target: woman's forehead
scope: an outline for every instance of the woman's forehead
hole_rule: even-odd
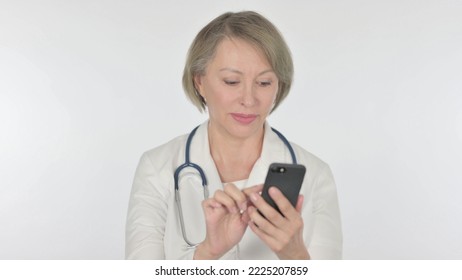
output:
[[[271,65],[264,54],[263,51],[254,45],[242,39],[231,39],[225,38],[218,45],[215,53],[210,62],[221,71],[228,70],[236,72],[243,71],[242,67],[249,68],[261,68],[260,72],[273,70],[272,69]]]

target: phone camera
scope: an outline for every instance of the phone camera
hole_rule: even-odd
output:
[[[272,167],[271,170],[274,173],[284,173],[286,172],[286,168],[284,167],[278,166],[274,166],[276,167]]]

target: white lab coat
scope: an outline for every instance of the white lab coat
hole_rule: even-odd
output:
[[[126,228],[126,259],[193,259],[194,248],[188,248],[183,238],[174,193],[174,170],[185,162],[185,150],[187,135],[183,135],[143,154],[136,172],[131,193]],[[340,217],[336,189],[333,177],[327,164],[297,145],[291,143],[296,155],[298,163],[305,165],[307,170],[301,192],[305,197],[302,213],[304,223],[303,236],[312,259],[340,259],[342,255],[342,238]],[[181,171],[180,182],[181,198],[187,236],[190,241],[199,243],[205,238],[205,222],[201,204],[203,193],[200,176],[191,168]],[[269,166],[273,162],[288,163],[292,162],[289,150],[277,135],[265,123],[265,133],[261,156],[255,164],[247,181],[237,183],[242,187],[248,187],[263,183]],[[210,195],[211,197],[216,190],[224,188],[209,150],[207,121],[198,128],[191,144],[190,157],[192,162],[201,166],[207,177]],[[226,254],[222,259],[277,259],[276,255],[248,228],[241,242]]]

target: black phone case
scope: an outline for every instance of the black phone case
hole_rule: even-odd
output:
[[[262,196],[265,200],[270,205],[281,213],[276,204],[271,198],[268,193],[269,188],[272,186],[277,187],[288,199],[295,208],[297,200],[304,178],[306,170],[305,166],[296,164],[272,163],[269,168],[262,192]]]

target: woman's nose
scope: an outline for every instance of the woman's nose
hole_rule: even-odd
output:
[[[243,88],[242,93],[241,100],[241,104],[246,107],[250,107],[254,106],[256,102],[255,88],[252,84],[248,84]]]

